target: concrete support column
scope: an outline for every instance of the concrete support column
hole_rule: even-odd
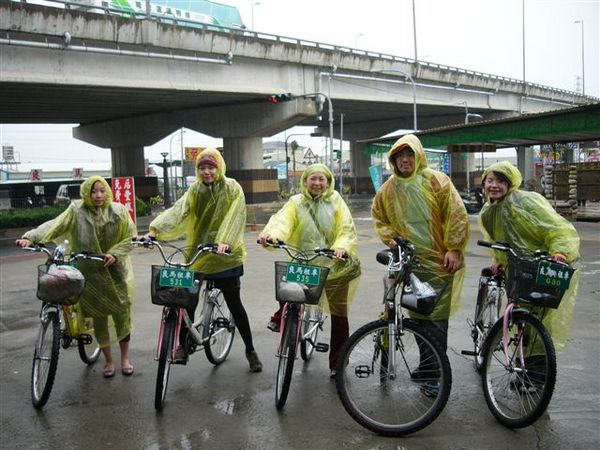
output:
[[[517,164],[518,168],[522,175],[523,179],[523,185],[527,186],[532,184],[534,180],[534,163],[533,159],[534,155],[534,151],[531,146],[527,147],[521,146],[516,148],[517,154]]]
[[[226,175],[237,180],[243,188],[245,195],[246,203],[250,204],[270,202],[277,200],[279,193],[279,185],[277,177],[277,170],[273,169],[264,169],[262,155],[263,153],[261,137],[245,137],[241,138],[223,138],[224,147],[223,154],[227,168]],[[252,225],[253,218],[249,217],[248,222]]]
[[[240,170],[263,169],[263,158],[262,137],[237,137],[235,138],[223,138],[223,143],[224,147],[223,156],[227,165],[227,170]]]
[[[347,184],[351,186],[351,192],[356,194],[361,193],[374,193],[374,191],[369,172],[369,168],[371,164],[371,156],[365,153],[364,151],[366,144],[362,142],[352,141],[350,143],[350,157],[353,175],[353,179],[347,181]]]
[[[145,177],[144,152],[144,146],[120,146],[111,148],[112,176],[116,177],[133,176]]]

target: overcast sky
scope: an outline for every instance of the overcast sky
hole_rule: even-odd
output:
[[[522,80],[523,76],[523,1],[525,6],[525,81],[572,91],[582,91],[582,24],[573,22],[584,19],[585,93],[600,98],[599,62],[600,58],[600,0],[413,0],[416,11],[417,56],[421,60]],[[237,6],[247,27],[256,31],[363,49],[410,58],[414,58],[412,0],[371,0],[367,1],[341,0],[223,0],[220,2]],[[0,140],[3,145],[12,145],[21,162],[34,161],[39,163],[85,161],[110,162],[110,150],[98,148],[71,138],[72,125],[0,125]],[[160,159],[160,152],[169,151],[171,142],[174,159],[180,145],[178,136],[166,138],[145,150],[146,157],[152,160]],[[184,146],[220,146],[222,141],[187,130],[183,137]],[[318,138],[306,139],[298,137],[299,142],[320,152],[324,140]],[[285,139],[285,133],[267,139]],[[311,132],[310,128],[290,132]]]

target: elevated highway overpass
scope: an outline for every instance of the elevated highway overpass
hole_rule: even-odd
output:
[[[296,125],[312,125],[338,138],[340,114],[344,114],[344,138],[353,144],[352,164],[355,176],[368,178],[369,157],[362,152],[357,140],[375,137],[401,128],[412,129],[416,120],[419,130],[464,122],[467,113],[478,114],[487,119],[539,112],[583,104],[594,100],[572,92],[501,77],[387,55],[267,34],[165,25],[152,20],[114,16],[79,10],[61,9],[0,0],[0,50],[2,54],[0,77],[0,123],[79,123],[73,132],[74,137],[98,146],[112,149],[113,175],[143,175],[143,149],[182,127],[224,139],[224,155],[229,167],[238,172],[262,169],[262,139]],[[265,195],[256,195],[255,201],[267,199],[273,192],[276,180],[265,183],[247,183],[246,190],[265,189]],[[284,103],[272,104],[266,101],[268,95],[291,92],[296,99]],[[246,174],[240,177],[250,180],[255,176]]]

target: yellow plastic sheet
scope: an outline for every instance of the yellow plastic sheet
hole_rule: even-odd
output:
[[[394,237],[401,236],[414,244],[420,261],[420,267],[415,268],[414,273],[423,281],[429,282],[438,293],[445,289],[440,302],[428,317],[410,311],[411,317],[433,320],[445,320],[460,307],[460,298],[465,272],[464,267],[452,275],[445,271],[443,265],[444,256],[447,251],[455,250],[463,255],[469,236],[469,223],[468,216],[461,198],[447,175],[429,168],[427,162],[422,144],[415,135],[406,135],[399,139],[388,152],[388,159],[394,175],[387,180],[376,193],[371,209],[375,230],[380,239],[387,245]],[[415,152],[415,169],[411,177],[401,178],[394,162],[394,155],[407,146]]]
[[[209,186],[202,183],[198,168],[196,168],[196,180],[176,203],[153,220],[149,227],[160,240],[174,240],[186,235],[186,246],[191,247],[190,254],[195,253],[195,247],[200,244],[213,243],[224,243],[230,246],[231,256],[208,254],[199,259],[191,268],[196,271],[208,274],[217,273],[243,265],[247,256],[244,241],[244,234],[246,222],[246,206],[243,190],[236,180],[226,177],[226,165],[219,151],[214,149],[205,149],[197,157],[197,163],[204,157],[209,156],[217,162],[218,168],[215,182]]]
[[[60,245],[65,239],[69,241],[69,252],[87,251],[99,254],[111,254],[117,258],[117,262],[108,268],[104,268],[101,262],[81,260],[76,265],[85,277],[86,284],[80,298],[83,316],[99,318],[110,315],[117,316],[125,323],[130,323],[131,307],[134,296],[134,281],[131,261],[128,255],[133,248],[131,240],[137,233],[136,228],[127,210],[123,205],[113,202],[112,191],[103,177],[93,176],[80,185],[81,200],[74,200],[62,214],[55,218],[26,233],[23,237],[35,243],[44,242],[54,242]],[[92,204],[91,197],[92,186],[98,181],[103,184],[107,195],[103,207],[97,208]],[[132,327],[125,327],[116,338],[120,340],[130,333]],[[101,341],[101,345],[108,344]]]
[[[268,234],[274,239],[282,240],[287,244],[305,250],[311,250],[315,248],[342,248],[349,254],[347,261],[335,260],[323,257],[316,258],[311,264],[329,267],[330,270],[324,291],[330,311],[334,315],[346,317],[349,305],[353,300],[361,271],[360,264],[356,251],[357,239],[355,226],[349,209],[340,194],[334,190],[334,181],[330,170],[322,164],[315,164],[308,167],[303,173],[301,179],[301,193],[292,196],[280,210],[270,218],[262,233]],[[321,172],[329,179],[328,188],[324,193],[314,198],[310,194],[303,182],[314,172]]]
[[[573,225],[557,213],[546,199],[538,193],[518,190],[522,180],[520,172],[511,163],[504,161],[492,165],[484,171],[483,180],[491,172],[501,173],[512,182],[508,192],[504,198],[493,203],[486,202],[479,215],[479,224],[486,240],[504,242],[516,248],[546,251],[550,254],[560,253],[566,256],[569,263],[576,264],[579,258],[580,239]],[[548,309],[542,323],[550,330],[557,350],[563,350],[566,346],[571,324],[578,286],[580,271],[576,270],[568,290],[565,294],[558,309]],[[494,261],[506,265],[508,262],[505,253],[492,250]]]

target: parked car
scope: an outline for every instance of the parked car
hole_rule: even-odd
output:
[[[58,189],[55,200],[55,204],[68,204],[71,200],[80,198],[80,184],[61,184]]]

